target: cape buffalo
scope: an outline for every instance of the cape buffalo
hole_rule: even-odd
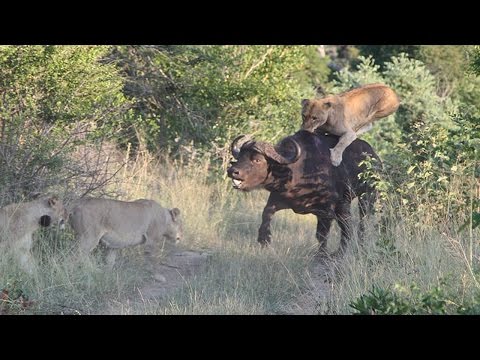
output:
[[[376,196],[373,186],[360,179],[359,175],[365,167],[359,163],[368,156],[377,159],[379,165],[380,160],[369,144],[359,139],[352,142],[344,151],[344,159],[339,167],[333,166],[330,157],[330,149],[338,143],[339,136],[312,133],[302,130],[291,136],[286,137],[275,146],[265,142],[251,140],[246,134],[238,137],[231,143],[231,152],[236,161],[232,162],[227,172],[233,183],[234,188],[244,191],[248,191],[258,188],[265,188],[270,194],[262,215],[262,222],[258,234],[258,240],[263,246],[271,242],[270,222],[275,212],[285,209],[291,209],[298,214],[313,214],[317,216],[317,225],[316,236],[319,242],[321,253],[326,251],[326,243],[332,220],[336,218],[341,230],[341,251],[344,251],[351,232],[351,215],[350,208],[351,202],[357,195],[359,199],[360,217],[359,235],[361,239],[364,231],[364,218],[367,213],[373,211],[373,206]]]

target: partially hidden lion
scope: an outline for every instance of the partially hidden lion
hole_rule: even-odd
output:
[[[342,160],[343,151],[359,136],[372,128],[372,123],[376,120],[387,116],[395,112],[400,105],[400,101],[396,93],[389,87],[383,84],[377,83],[365,85],[336,95],[330,95],[320,99],[302,99],[302,129],[311,132],[316,132],[328,133],[340,136],[338,143],[331,151],[331,161],[334,166],[339,166]]]
[[[67,220],[68,214],[61,200],[55,195],[46,195],[29,202],[10,204],[0,209],[0,244],[3,248],[8,247],[14,252],[22,268],[30,274],[34,272],[35,268],[35,263],[31,251],[33,243],[33,233],[42,227],[48,227],[52,225],[58,225],[64,229],[64,222]]]
[[[170,209],[161,207],[155,200],[139,199],[131,202],[101,198],[87,198],[78,200],[74,205],[70,213],[69,222],[74,231],[81,254],[88,254],[101,242],[107,249],[106,260],[108,266],[113,267],[118,249],[144,244],[146,255],[150,254],[158,243],[163,243],[164,239],[171,243],[176,244],[183,236],[183,227],[179,208]]]

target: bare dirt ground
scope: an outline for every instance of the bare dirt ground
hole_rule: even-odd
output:
[[[162,263],[157,265],[151,282],[148,283],[139,289],[139,294],[144,301],[165,299],[172,294],[186,283],[190,277],[197,274],[201,274],[204,269],[207,259],[213,254],[207,250],[181,250],[183,251],[174,252],[163,259]],[[318,314],[317,303],[326,301],[330,288],[330,282],[331,270],[326,262],[313,260],[307,271],[309,285],[307,290],[293,301],[282,308],[275,314],[284,315],[309,315]]]
[[[183,286],[189,277],[195,274],[201,273],[205,265],[206,261],[212,252],[204,251],[183,250],[181,251],[176,251],[168,255],[161,263],[157,265],[151,282],[143,286],[139,291],[144,300],[157,299],[164,299]]]

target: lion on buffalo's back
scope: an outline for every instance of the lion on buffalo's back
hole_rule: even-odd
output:
[[[372,128],[372,123],[376,120],[387,116],[393,113],[398,109],[400,102],[396,93],[389,87],[383,84],[374,83],[363,86],[335,95],[330,95],[320,99],[302,99],[302,129],[312,132],[325,132],[340,136],[339,142],[331,151],[331,159],[334,166],[338,166],[341,162],[343,152],[348,145],[360,135]]]

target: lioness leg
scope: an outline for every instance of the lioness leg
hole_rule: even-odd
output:
[[[158,257],[159,253],[163,247],[165,240],[164,236],[157,235],[153,237],[148,236],[144,236],[145,240],[144,255],[145,262],[147,270],[156,281],[165,282],[166,278],[159,272],[159,265],[161,265],[158,261]]]
[[[349,130],[341,136],[338,143],[337,144],[333,149],[330,149],[331,155],[331,160],[333,165],[337,167],[338,166],[339,166],[342,160],[342,155],[345,149],[357,138],[357,134],[352,130]]]
[[[28,274],[32,275],[35,271],[36,266],[30,249],[22,248],[18,249],[17,248],[19,262],[23,270],[27,272]]]
[[[99,236],[95,236],[95,235],[87,232],[87,233],[81,235],[77,237],[79,253],[83,256],[90,254],[95,248],[99,243],[100,239]]]
[[[356,132],[357,137],[366,132],[372,129],[373,126],[372,123],[368,123],[370,124],[367,124],[362,127],[358,130]]]
[[[115,263],[117,253],[117,249],[108,248],[107,247],[105,260],[108,268],[112,269]]]
[[[27,235],[19,239],[15,247],[15,251],[17,255],[20,266],[25,271],[29,274],[33,274],[35,272],[36,268],[35,262],[33,256],[31,252],[32,244],[32,240],[31,236]]]

